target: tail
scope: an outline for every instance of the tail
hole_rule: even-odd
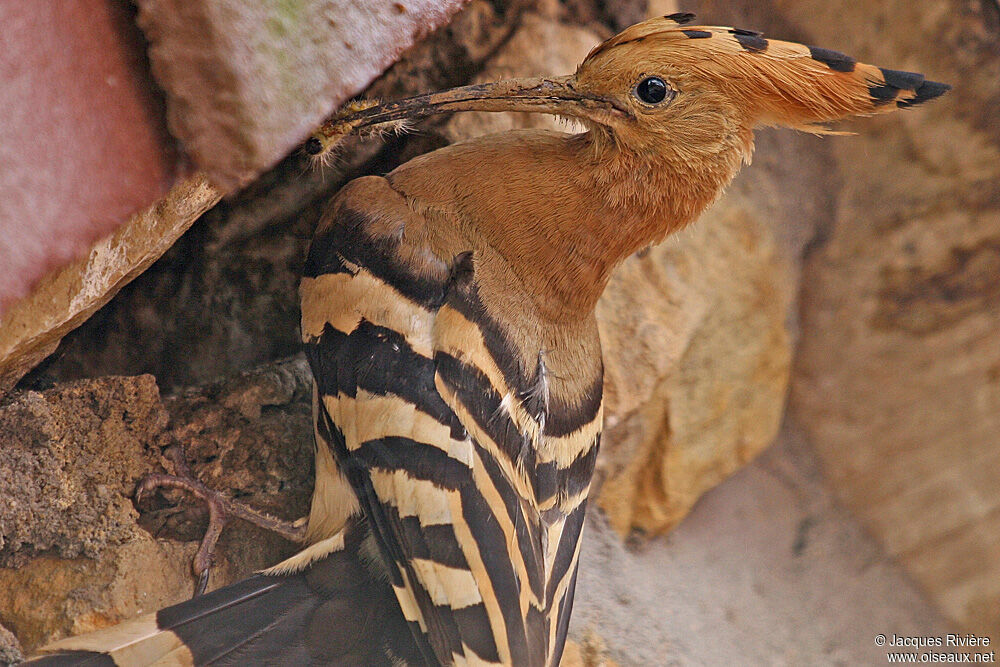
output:
[[[26,664],[36,666],[120,666],[137,667],[147,665],[364,665],[425,664],[425,660],[398,605],[390,585],[359,559],[365,549],[355,548],[333,552],[296,573],[280,575],[261,574],[213,592],[114,627],[50,644]]]

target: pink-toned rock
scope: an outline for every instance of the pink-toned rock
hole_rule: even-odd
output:
[[[164,194],[182,172],[173,141],[167,134],[163,107],[147,70],[143,42],[128,5],[113,0],[79,0],[56,3],[0,3],[0,25],[4,25],[0,58],[0,106],[4,110],[0,131],[0,244],[0,316],[48,272],[78,258],[94,243]]]
[[[341,0],[295,4],[257,3],[233,0],[193,3],[166,1],[141,3],[140,20],[150,41],[150,59],[167,96],[170,127],[203,172],[177,184],[166,198],[142,214],[131,215],[166,193],[180,170],[146,66],[132,14],[114,3],[86,0],[55,9],[33,4],[0,9],[13,41],[0,57],[0,78],[11,83],[0,96],[15,113],[0,129],[0,143],[8,153],[0,163],[0,183],[7,194],[0,200],[0,263],[8,273],[0,288],[0,396],[56,347],[59,341],[163,253],[195,219],[227,191],[244,184],[288,154],[337,105],[366,87],[409,47],[449,19],[465,0],[404,0],[370,7]]]

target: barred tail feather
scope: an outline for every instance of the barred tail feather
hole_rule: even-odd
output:
[[[98,667],[117,665],[162,664],[193,665],[189,651],[186,655],[181,639],[168,631],[161,631],[156,622],[157,613],[153,613],[107,629],[55,642],[44,647],[40,654],[23,664],[42,667]],[[170,656],[174,659],[168,663],[164,659]]]
[[[416,645],[409,627],[396,602],[391,586],[369,571],[359,559],[357,544],[351,551],[337,551],[297,573],[282,575],[262,574],[112,628],[56,642],[41,649],[39,655],[25,663],[31,665],[59,666],[232,665],[304,665],[313,664],[336,665],[423,663],[424,658]]]

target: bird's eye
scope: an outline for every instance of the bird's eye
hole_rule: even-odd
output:
[[[664,80],[654,76],[645,78],[638,83],[634,90],[635,96],[642,102],[646,104],[653,105],[663,102],[668,96],[670,90]]]

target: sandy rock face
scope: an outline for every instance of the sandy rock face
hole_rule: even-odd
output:
[[[634,528],[653,533],[670,529],[684,517],[701,494],[741,467],[771,443],[780,425],[791,356],[790,336],[784,327],[793,294],[779,264],[774,238],[766,224],[730,199],[674,242],[669,241],[643,257],[632,257],[614,279],[598,306],[608,381],[604,469],[609,473],[598,500],[619,532]]]
[[[197,543],[204,530],[205,509],[196,503],[178,506],[179,492],[158,493],[143,503],[141,518],[131,498],[139,478],[170,463],[160,455],[162,447],[183,443],[196,475],[210,485],[284,518],[295,518],[305,512],[311,487],[311,421],[309,415],[309,374],[301,357],[246,373],[163,400],[152,376],[112,377],[68,383],[43,392],[17,392],[0,409],[0,534],[0,622],[12,630],[28,650],[63,636],[95,630],[188,598],[194,586],[190,567]],[[274,535],[238,524],[229,528],[220,543],[211,581],[212,588],[240,579],[289,555],[295,548]]]
[[[14,634],[0,624],[0,665],[17,664],[25,659],[24,653],[19,641]]]
[[[71,383],[43,392],[28,391],[17,395],[0,409],[0,495],[5,501],[0,507],[0,619],[15,631],[25,645],[32,646],[51,637],[99,628],[170,601],[164,592],[186,577],[179,552],[192,551],[184,545],[160,545],[136,524],[138,515],[128,498],[138,479],[155,462],[146,445],[163,430],[168,419],[152,376],[130,378],[115,377]]]
[[[754,165],[744,169],[724,196],[693,225],[656,246],[627,260],[613,277],[598,307],[606,365],[606,426],[602,467],[606,477],[597,501],[619,533],[634,529],[647,533],[667,532],[685,517],[699,497],[754,458],[773,441],[781,423],[797,327],[795,318],[801,255],[806,244],[828,224],[830,196],[822,184],[831,164],[828,147],[816,138],[787,132],[759,131]],[[789,189],[802,194],[788,198]]]
[[[836,218],[828,239],[808,261],[803,285],[802,339],[792,392],[792,411],[813,441],[840,496],[953,621],[980,632],[1000,628],[1000,297],[1000,129],[994,112],[1000,91],[1000,16],[987,12],[989,3],[910,3],[885,0],[861,7],[839,6],[836,22],[858,27],[846,32],[824,20],[833,10],[819,2],[777,2],[791,19],[809,21],[818,41],[837,41],[863,59],[893,67],[923,71],[928,77],[954,83],[957,89],[937,103],[899,118],[871,123],[856,138],[835,144],[844,185],[836,201]],[[982,114],[992,107],[992,121]]]
[[[105,545],[121,543],[136,535],[135,512],[127,498],[145,469],[155,461],[145,447],[164,427],[168,416],[160,402],[158,389],[152,375],[129,378],[108,378],[70,383],[45,392],[28,391],[20,394],[0,410],[0,496],[8,500],[0,508],[0,564],[17,566],[33,553],[49,552],[65,558],[98,556]]]
[[[138,533],[132,540],[106,550],[96,559],[82,557],[71,560],[41,555],[19,569],[0,569],[0,604],[4,609],[4,621],[12,628],[27,651],[56,639],[101,629],[175,603],[190,595],[191,579],[189,564],[197,548],[195,544],[162,542]],[[230,570],[228,562],[220,558],[220,568]]]

